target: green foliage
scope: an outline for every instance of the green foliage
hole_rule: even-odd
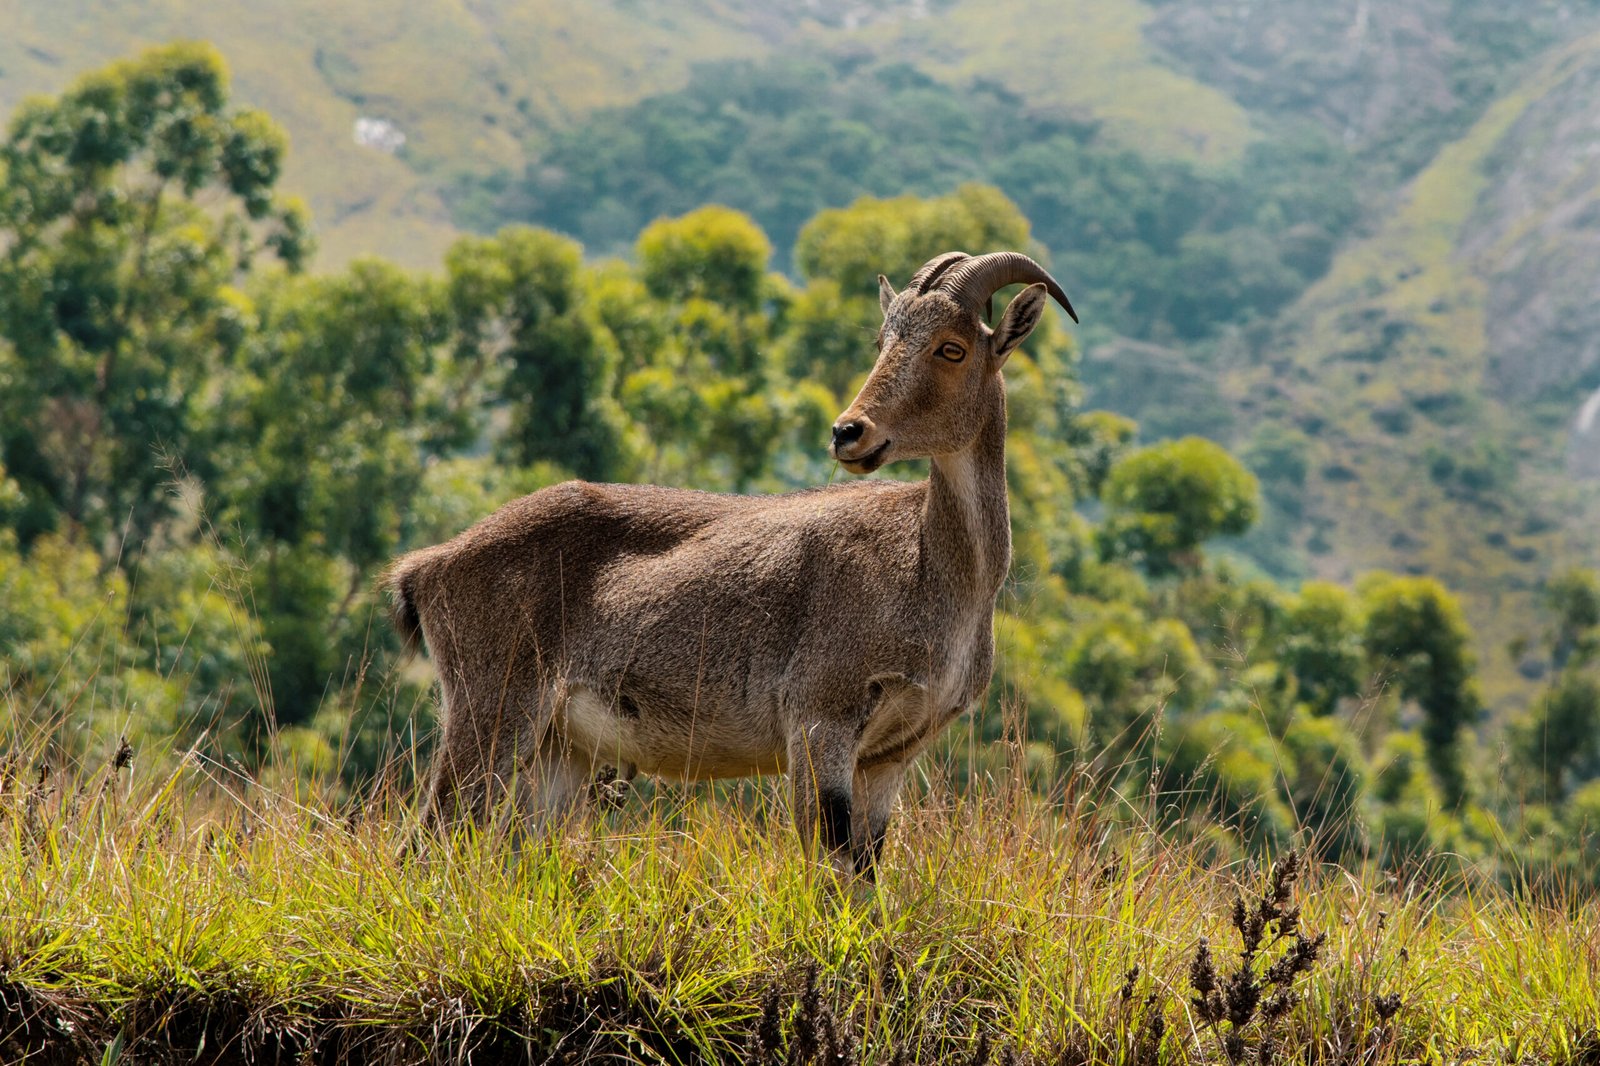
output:
[[[781,264],[790,260],[805,278],[834,277],[850,295],[881,272],[897,278],[947,248],[1021,247],[1003,234],[969,246],[950,241],[947,234],[967,224],[932,215],[907,246],[891,223],[875,242],[827,250],[828,267],[801,229],[809,218],[862,196],[939,195],[975,180],[995,184],[1031,219],[1041,243],[1054,251],[1062,279],[1104,322],[1137,337],[1192,339],[1209,335],[1221,324],[1272,313],[1326,269],[1338,235],[1357,218],[1349,155],[1330,141],[1309,132],[1251,148],[1234,172],[1215,173],[1129,151],[1100,136],[1094,124],[1057,117],[985,79],[965,86],[946,85],[902,62],[870,62],[855,52],[819,57],[777,57],[699,67],[685,89],[593,115],[580,127],[555,135],[504,198],[503,213],[567,232],[602,250],[619,250],[648,221],[715,201],[747,211],[772,238]]]
[[[580,275],[581,253],[577,245],[546,232],[516,226],[491,239],[464,238],[451,247],[446,258],[448,303],[454,340],[455,408],[464,415],[477,395],[471,388],[486,372],[511,410],[511,424],[500,446],[507,459],[521,466],[545,461],[560,464],[579,476],[600,479],[621,476],[629,464],[625,422],[608,398],[615,385],[615,361],[589,311]]]
[[[1258,429],[1243,451],[1242,457],[1254,473],[1268,486],[1285,490],[1286,496],[1304,487],[1310,464],[1310,439],[1304,432],[1276,423],[1268,423]]]
[[[1547,804],[1559,803],[1571,793],[1589,788],[1589,782],[1600,776],[1600,669],[1600,575],[1588,570],[1574,569],[1551,576],[1544,590],[1543,600],[1548,619],[1545,639],[1554,673],[1546,690],[1540,694],[1527,713],[1512,723],[1511,735],[1515,769],[1522,772],[1526,789]]]
[[[776,236],[783,261],[798,229],[822,208],[844,204],[863,194],[934,193],[985,173],[998,131],[1003,138],[1028,118],[1016,115],[1015,98],[990,85],[967,100],[906,64],[862,65],[843,57],[830,59],[780,59],[707,65],[696,70],[686,89],[592,116],[583,131],[557,135],[508,200],[509,212],[573,233],[600,249],[620,247],[652,218],[682,213],[704,202],[722,202],[751,213],[763,230]]]
[[[241,600],[236,561],[205,545],[165,551],[149,559],[131,578],[118,571],[105,575],[97,552],[52,533],[36,538],[26,556],[19,553],[13,532],[0,529],[0,695],[8,742],[48,739],[59,753],[78,756],[120,734],[157,748],[193,743],[210,734],[214,750],[233,755],[250,755],[261,723],[257,687],[265,646],[260,628]]]
[[[1525,765],[1538,771],[1542,777],[1540,793],[1546,802],[1557,802],[1567,795],[1572,784],[1589,782],[1600,775],[1600,678],[1592,672],[1570,669],[1561,673],[1535,706],[1519,737],[1523,750],[1518,753]]]
[[[1342,701],[1358,695],[1367,676],[1365,649],[1362,643],[1364,624],[1360,603],[1346,588],[1323,582],[1307,582],[1288,606],[1283,626],[1283,634],[1274,650],[1276,658],[1294,675],[1297,691],[1313,715],[1323,717],[1332,714]]]
[[[1109,470],[1102,495],[1109,514],[1106,530],[1108,552],[1136,555],[1152,574],[1196,567],[1198,545],[1214,536],[1243,534],[1255,520],[1258,506],[1258,481],[1219,445],[1202,438],[1193,437],[1155,444],[1125,456]]]
[[[616,337],[622,364],[631,369],[618,382],[615,400],[653,445],[640,470],[646,480],[689,485],[715,484],[743,491],[770,481],[780,456],[822,441],[838,406],[825,386],[785,377],[782,364],[784,313],[790,299],[786,282],[764,272],[771,246],[747,217],[722,208],[705,208],[682,218],[657,220],[639,239],[640,283],[632,292],[643,300],[631,315],[612,303],[624,331]],[[802,452],[794,461],[802,472],[815,468]]]
[[[734,310],[756,310],[761,302],[768,263],[772,253],[770,241],[749,217],[727,208],[708,205],[677,219],[661,219],[649,225],[638,237],[636,248],[641,279],[652,296],[659,300],[677,302],[701,298]]]
[[[1544,596],[1546,610],[1553,616],[1548,640],[1552,664],[1559,672],[1574,661],[1579,665],[1592,663],[1600,652],[1600,571],[1574,569],[1553,576],[1546,585]]]
[[[217,52],[205,45],[180,43],[88,75],[61,97],[32,99],[13,117],[0,151],[0,341],[0,454],[32,504],[20,533],[29,541],[59,520],[87,528],[97,543],[112,538],[132,553],[169,512],[168,471],[151,459],[155,451],[190,464],[198,448],[196,382],[237,347],[246,332],[234,283],[264,245],[292,269],[308,249],[300,209],[273,196],[286,140],[264,114],[229,110],[227,75]]]
[[[1101,496],[1111,470],[1132,444],[1138,432],[1138,425],[1132,420],[1108,411],[1086,411],[1069,424],[1070,440],[1077,462],[1077,494],[1080,499],[1088,500]]]
[[[1027,249],[1030,244],[1030,224],[1013,203],[992,187],[967,183],[946,196],[923,199],[909,195],[884,200],[865,196],[846,207],[824,210],[800,229],[793,254],[806,286],[788,310],[790,374],[823,382],[844,403],[870,367],[871,342],[881,321],[876,278],[881,273],[899,287],[928,260],[950,249]],[[1030,339],[1029,351],[1060,347],[1060,340],[1038,335]]]
[[[887,199],[862,198],[846,208],[821,211],[801,229],[794,251],[797,268],[807,280],[831,279],[847,292],[877,296],[876,276],[883,274],[899,285],[931,258],[951,249],[1027,249],[1031,225],[1014,203],[992,187],[969,182],[944,197],[926,198],[903,196]]]
[[[1429,762],[1448,809],[1460,808],[1467,796],[1467,779],[1461,751],[1461,732],[1476,720],[1479,706],[1473,675],[1472,635],[1456,599],[1434,579],[1374,573],[1363,580],[1360,589],[1366,616],[1363,640],[1368,654],[1404,699],[1415,701],[1423,713],[1421,735],[1427,749]]]
[[[1351,860],[1365,853],[1367,844],[1369,768],[1357,738],[1343,720],[1330,717],[1297,720],[1281,737],[1288,785],[1287,801],[1297,824],[1314,827],[1318,847],[1333,856]]]
[[[1187,627],[1174,618],[1147,618],[1124,606],[1111,606],[1073,625],[1064,654],[1066,680],[1083,696],[1089,706],[1089,752],[1106,767],[1133,765],[1150,754],[1167,717],[1201,710],[1216,680]]]
[[[1246,715],[1221,713],[1198,716],[1179,725],[1162,761],[1163,784],[1182,806],[1213,814],[1222,824],[1237,830],[1245,841],[1258,847],[1281,847],[1294,832],[1295,818],[1276,788],[1281,755],[1274,741],[1258,721]]]
[[[1514,475],[1515,467],[1505,448],[1491,438],[1477,437],[1464,446],[1429,445],[1424,456],[1432,481],[1451,494],[1468,499],[1488,499],[1503,491]]]
[[[523,226],[457,242],[433,274],[364,258],[329,276],[295,273],[306,220],[272,196],[283,143],[264,115],[228,111],[221,69],[204,49],[157,51],[23,112],[6,146],[0,337],[0,694],[11,722],[77,752],[107,729],[204,749],[270,773],[274,752],[350,783],[388,768],[402,738],[424,738],[433,713],[419,678],[401,670],[373,593],[377,572],[399,551],[448,538],[512,497],[574,475],[740,491],[815,486],[835,474],[825,450],[827,427],[871,364],[879,271],[898,281],[944,249],[1038,248],[1028,216],[999,188],[968,182],[935,199],[864,197],[792,228],[803,287],[768,271],[773,245],[756,220],[723,206],[657,219],[638,235],[633,262],[589,264],[571,239]],[[1558,845],[1582,830],[1554,808],[1600,773],[1599,584],[1584,571],[1548,583],[1550,690],[1509,736],[1504,783],[1469,759],[1478,708],[1470,634],[1451,595],[1430,580],[1376,575],[1356,593],[1315,581],[1293,592],[1204,553],[1208,540],[1246,532],[1262,508],[1256,477],[1218,445],[1195,437],[1135,449],[1138,425],[1116,414],[1080,411],[1075,345],[1051,314],[1007,365],[1013,567],[996,620],[1000,680],[951,759],[975,778],[1018,752],[1034,786],[1055,790],[1083,763],[1135,818],[1182,810],[1217,854],[1283,844],[1305,829],[1334,858],[1406,862],[1433,848],[1555,868]],[[1198,181],[1105,161],[1091,131],[1020,117],[1055,130],[1030,143],[1041,168],[1058,151],[1086,204],[1084,244],[1136,273],[1155,270],[1138,245],[1252,290],[1227,306],[1270,305],[1276,271],[1254,237],[1295,212],[1270,199],[1249,223],[1217,174]],[[1270,427],[1253,435],[1244,453],[1280,515],[1306,490],[1324,440]],[[1291,164],[1259,157],[1260,175],[1316,200]],[[60,130],[88,138],[102,124],[113,145],[71,156]],[[887,84],[944,107],[948,89],[893,77]],[[69,192],[81,205],[44,223],[34,204]],[[1501,846],[1502,824],[1522,825],[1533,840],[1522,852]],[[1487,491],[1458,464],[1448,474],[1463,491]]]

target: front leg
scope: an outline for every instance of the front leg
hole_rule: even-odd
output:
[[[867,841],[855,839],[852,788],[855,771],[855,751],[859,730],[839,723],[812,723],[794,729],[788,741],[788,763],[793,799],[793,818],[807,856],[818,857],[818,848],[841,873],[852,872],[858,866],[858,854],[867,851]]]
[[[892,760],[856,768],[854,783],[855,832],[862,843],[855,851],[855,871],[870,881],[876,880],[876,867],[882,851],[889,822],[910,761]]]

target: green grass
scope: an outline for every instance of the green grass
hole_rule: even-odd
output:
[[[1573,1061],[1596,1046],[1600,908],[1554,894],[1538,905],[1468,881],[1393,880],[1314,866],[1289,883],[1279,902],[1300,909],[1300,932],[1327,936],[1308,972],[1287,977],[1296,999],[1276,1020],[1208,1023],[1194,991],[1197,946],[1206,938],[1224,982],[1240,967],[1233,903],[1242,893],[1252,913],[1271,892],[1264,872],[1209,861],[1203,843],[1179,844],[1147,827],[1121,827],[1096,813],[1090,789],[1047,804],[1002,781],[959,797],[936,783],[900,813],[876,890],[841,883],[803,858],[771,789],[748,787],[721,798],[667,791],[575,828],[553,843],[514,847],[492,834],[465,835],[409,853],[406,810],[393,791],[344,809],[310,794],[286,795],[190,758],[169,774],[141,776],[109,766],[81,775],[8,763],[0,814],[0,1061],[596,1061],[907,1061],[1172,1062],[1256,1061],[1266,1043],[1269,1061]],[[1252,954],[1255,986],[1294,937]]]

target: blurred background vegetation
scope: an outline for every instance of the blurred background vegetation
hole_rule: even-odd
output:
[[[1600,264],[1600,167],[1592,153],[1600,61],[1594,3],[1532,3],[1513,16],[1486,2],[1213,6],[1185,0],[834,5],[616,2],[574,19],[546,7],[416,5],[377,33],[367,6],[306,10],[268,28],[232,3],[196,11],[0,6],[0,102],[13,110],[0,153],[0,684],[8,740],[48,729],[66,754],[137,743],[191,747],[255,772],[274,756],[357,787],[431,734],[427,668],[402,666],[371,586],[396,552],[446,538],[511,497],[571,476],[769,492],[827,482],[826,427],[868,370],[879,271],[898,281],[944,249],[1022,248],[1048,262],[1085,314],[1082,332],[1052,317],[1008,368],[1015,565],[996,620],[1002,655],[989,706],[952,736],[946,755],[968,774],[1019,758],[1046,792],[1086,765],[1127,817],[1185,821],[1230,853],[1312,832],[1331,856],[1397,864],[1445,851],[1504,875],[1599,878],[1592,832],[1600,815],[1600,580],[1593,570],[1600,499],[1573,414],[1600,383],[1586,284]],[[377,116],[406,137],[384,150],[351,140],[356,118]],[[218,44],[136,45],[199,33]]]

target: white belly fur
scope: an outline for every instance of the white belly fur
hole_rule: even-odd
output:
[[[574,686],[568,692],[554,724],[573,756],[596,765],[632,767],[655,776],[692,780],[702,780],[781,772],[784,768],[784,752],[759,750],[752,737],[730,735],[730,730],[709,720],[686,736],[675,723],[671,727],[618,713],[612,702],[586,687]]]
[[[613,701],[584,685],[575,685],[566,692],[554,724],[572,755],[591,764],[635,768],[651,775],[689,780],[705,780],[785,771],[786,753],[781,746],[771,748],[747,729],[732,729],[727,722],[706,721],[690,735],[680,735],[681,727],[620,714]],[[932,689],[899,677],[886,683],[883,697],[871,713],[857,749],[863,758],[900,751],[909,759],[938,734],[969,703],[963,682],[968,664],[964,661],[944,664]]]

